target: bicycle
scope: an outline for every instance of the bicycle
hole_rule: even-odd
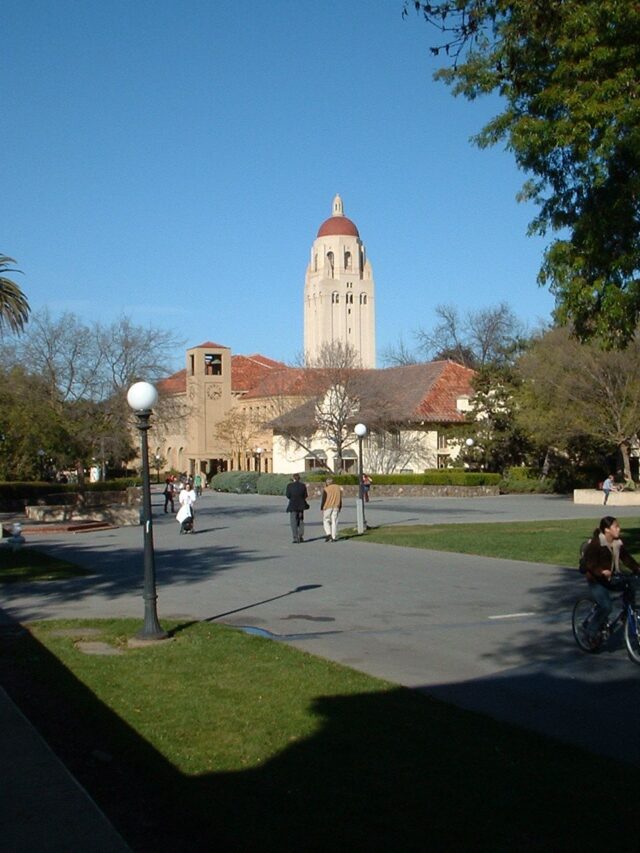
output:
[[[577,644],[584,652],[595,653],[601,650],[612,634],[616,632],[620,627],[624,625],[624,639],[629,656],[635,663],[640,664],[640,610],[634,608],[632,601],[633,597],[629,585],[625,585],[622,591],[622,606],[618,614],[612,620],[608,620],[603,627],[594,632],[593,627],[597,606],[592,598],[585,596],[579,597],[574,606],[572,616],[572,624],[573,634]]]

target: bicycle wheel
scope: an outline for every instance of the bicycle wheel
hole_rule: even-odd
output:
[[[573,607],[572,622],[573,634],[577,644],[582,650],[592,653],[598,651],[603,642],[603,637],[600,631],[594,631],[593,626],[596,609],[595,602],[589,598],[580,598]]]
[[[624,633],[625,642],[629,656],[634,662],[640,664],[640,613],[634,609],[630,609],[627,614],[627,618],[625,622]]]

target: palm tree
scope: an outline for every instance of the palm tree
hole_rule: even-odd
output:
[[[15,263],[14,259],[0,254],[0,333],[7,326],[14,332],[20,332],[28,320],[30,307],[27,299],[17,284],[4,276],[4,272],[21,272],[10,265]]]

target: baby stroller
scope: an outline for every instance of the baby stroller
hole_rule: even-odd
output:
[[[193,518],[190,514],[182,520],[180,526],[180,534],[193,533]]]

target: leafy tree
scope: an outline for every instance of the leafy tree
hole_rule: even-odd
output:
[[[484,367],[473,379],[474,393],[471,404],[469,421],[463,426],[449,429],[452,443],[457,440],[461,448],[461,461],[474,466],[478,466],[489,472],[503,472],[509,467],[529,463],[536,449],[528,434],[516,418],[516,393],[520,379],[512,366],[493,366]],[[473,439],[472,447],[464,446],[467,439]]]
[[[587,440],[596,448],[615,448],[620,452],[625,479],[631,480],[630,449],[637,441],[638,425],[640,421],[640,336],[636,333],[625,352],[605,351],[594,343],[581,344],[564,328],[554,328],[542,336],[522,359],[518,369],[524,382],[519,390],[517,419],[520,426],[536,436],[540,442],[561,450],[568,450],[577,443]]]
[[[11,266],[15,263],[14,259],[0,254],[0,332],[7,328],[16,333],[21,331],[28,320],[30,309],[28,301],[19,286],[13,281],[5,276],[5,272],[20,272]]]
[[[453,92],[471,99],[495,91],[504,99],[504,110],[487,124],[474,140],[483,148],[504,141],[514,155],[518,166],[530,175],[519,198],[533,201],[540,209],[530,226],[530,233],[558,233],[544,254],[538,280],[556,295],[558,320],[571,325],[582,341],[598,336],[608,347],[623,347],[633,336],[640,314],[640,84],[640,4],[623,0],[450,0],[434,3],[406,0],[404,13],[413,6],[441,33],[440,41],[431,48],[433,55],[447,54],[450,62],[435,75],[453,87]]]

